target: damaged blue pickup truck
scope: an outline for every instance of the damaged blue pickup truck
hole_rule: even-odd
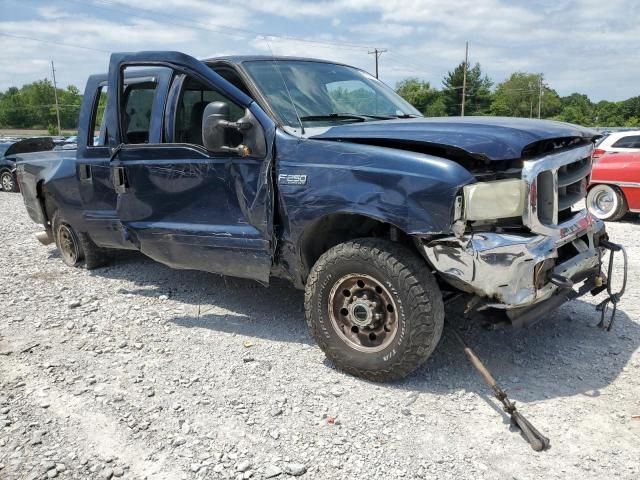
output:
[[[176,51],[112,54],[108,74],[90,76],[84,92],[76,151],[64,150],[19,155],[16,174],[27,211],[45,230],[36,236],[44,243],[55,242],[65,264],[93,268],[106,264],[111,249],[134,249],[173,268],[201,270],[268,283],[271,277],[285,278],[304,291],[309,330],[328,357],[343,371],[381,382],[407,376],[430,356],[443,334],[445,300],[464,297],[469,311],[480,312],[490,325],[526,326],[568,300],[587,293],[607,292],[617,302],[601,265],[604,253],[621,248],[607,240],[604,224],[585,211],[571,208],[585,197],[591,171],[591,155],[596,134],[580,127],[556,122],[500,118],[425,118],[384,84],[359,69],[326,61],[283,57],[227,57],[198,60]]]

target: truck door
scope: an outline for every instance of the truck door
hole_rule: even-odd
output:
[[[117,248],[127,247],[119,228],[119,221],[116,209],[117,197],[112,180],[110,160],[110,151],[108,145],[106,126],[107,87],[108,79],[106,74],[89,76],[85,90],[80,114],[77,146],[76,171],[82,205],[83,215],[87,230],[94,242],[101,246]],[[124,89],[131,89],[145,85],[153,92],[159,84],[159,90],[166,91],[171,78],[167,75],[163,76],[161,71],[150,72],[141,72],[124,80]]]
[[[117,193],[117,214],[126,237],[149,257],[175,268],[193,269],[253,279],[268,283],[273,254],[273,216],[272,147],[276,127],[254,101],[198,60],[176,52],[145,52],[138,54],[116,54],[112,56],[109,74],[109,90],[122,93],[108,98],[108,126],[112,173]],[[266,148],[259,156],[232,152],[208,151],[202,144],[202,119],[204,110],[212,101],[228,104],[231,122],[249,111],[260,123],[256,126],[264,137]],[[122,70],[152,64],[172,71],[173,82],[168,93],[156,92],[152,96],[134,98],[123,89]],[[130,125],[137,125],[137,130],[132,130]]]

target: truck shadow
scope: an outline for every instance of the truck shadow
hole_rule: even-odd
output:
[[[613,330],[605,333],[596,326],[600,318],[592,303],[576,300],[563,306],[538,324],[522,330],[506,329],[489,333],[473,322],[467,325],[454,307],[447,308],[447,322],[441,342],[430,359],[407,379],[390,384],[385,388],[434,393],[449,393],[463,389],[474,393],[487,393],[488,389],[468,362],[460,346],[447,332],[449,328],[463,328],[463,336],[513,399],[528,402],[580,394],[596,398],[621,373],[640,342],[640,325],[629,318],[624,310],[624,299],[618,313]],[[205,329],[217,332],[231,333],[272,341],[313,345],[304,317],[303,292],[293,288],[285,281],[275,280],[268,289],[252,281],[218,276],[201,272],[174,270],[154,262],[138,253],[119,254],[118,260],[113,266],[92,271],[92,275],[134,282],[134,288],[121,289],[120,293],[156,298],[161,305],[170,305],[175,314],[169,321],[181,328]],[[163,295],[170,297],[165,302],[158,298]],[[329,361],[325,360],[327,367],[333,368]]]
[[[447,321],[441,342],[431,358],[411,376],[399,383],[397,387],[408,390],[447,393],[460,389],[481,394],[491,394],[490,390],[468,361],[459,344],[448,331],[457,327],[467,343],[475,352],[491,372],[503,389],[508,391],[510,398],[524,402],[533,402],[551,398],[581,395],[596,397],[603,395],[603,390],[612,383],[623,370],[640,343],[640,325],[630,319],[624,310],[624,299],[618,313],[611,333],[597,327],[600,317],[593,304],[583,300],[575,300],[564,305],[537,324],[524,329],[507,329],[491,332],[485,331],[477,324],[466,323],[455,311],[447,310]]]

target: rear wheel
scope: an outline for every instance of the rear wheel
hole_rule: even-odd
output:
[[[628,211],[628,207],[626,199],[621,191],[615,186],[604,184],[599,184],[591,188],[588,193],[586,203],[589,210],[593,215],[602,220],[607,221],[616,221],[621,219]]]
[[[12,172],[4,170],[0,174],[0,185],[4,191],[11,192],[18,192],[18,186],[14,176]]]
[[[388,241],[376,239],[362,239],[338,245],[321,256],[312,269],[306,286],[305,305],[307,321],[312,334],[329,359],[339,368],[351,374],[375,381],[388,381],[404,377],[413,371],[431,355],[441,337],[444,321],[444,308],[441,293],[435,280],[424,261],[405,247]]]
[[[105,265],[109,260],[109,255],[105,250],[96,246],[86,234],[76,232],[60,213],[56,211],[53,216],[52,225],[54,240],[64,263],[73,267],[78,267],[84,264],[85,268],[92,269]]]

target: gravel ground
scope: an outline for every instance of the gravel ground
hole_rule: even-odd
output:
[[[613,332],[603,333],[593,326],[599,321],[591,297],[568,304],[533,329],[517,331],[487,332],[472,326],[466,337],[533,424],[552,440],[551,450],[536,454],[510,426],[455,342],[446,336],[426,365],[406,380],[388,385],[372,384],[335,371],[308,335],[303,315],[303,294],[278,281],[267,289],[255,283],[189,271],[175,271],[135,254],[122,254],[111,267],[90,271],[65,267],[53,246],[43,247],[31,235],[39,228],[28,219],[19,194],[0,193],[0,238],[2,242],[0,289],[0,479],[68,478],[231,479],[249,478],[362,479],[429,478],[450,479],[640,478],[640,420],[631,418],[640,414],[640,327],[637,283],[640,273],[639,223],[635,218],[609,226],[612,238],[630,247],[630,285]]]

